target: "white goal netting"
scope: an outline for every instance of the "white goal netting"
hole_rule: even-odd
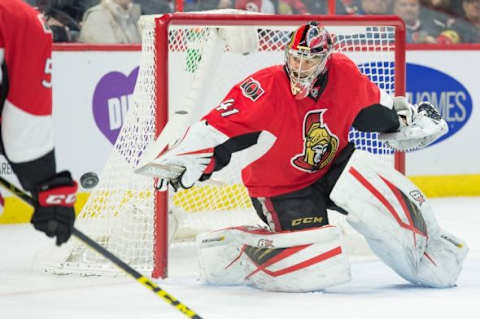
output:
[[[166,237],[164,224],[155,222],[157,214],[163,214],[161,200],[154,192],[152,179],[134,174],[133,170],[147,146],[154,140],[159,130],[158,121],[160,98],[167,105],[170,118],[177,110],[187,110],[194,121],[219,103],[230,88],[249,74],[263,67],[284,62],[284,49],[293,30],[312,17],[300,17],[287,22],[268,16],[263,19],[228,19],[224,16],[186,15],[163,17],[162,23],[154,16],[141,17],[143,39],[139,74],[133,98],[134,103],[100,178],[100,183],[93,191],[76,221],[77,227],[127,263],[142,272],[150,272],[166,263],[167,253],[159,248]],[[232,165],[215,175],[209,183],[200,183],[191,189],[171,194],[168,199],[168,217],[171,230],[170,244],[191,238],[200,232],[233,225],[254,224],[259,222],[246,191],[240,180],[242,151],[237,155],[239,160],[232,159]],[[336,22],[326,21],[326,27],[336,38],[336,50],[344,52],[356,62],[362,72],[369,76],[376,84],[390,94],[394,93],[396,80],[400,75],[395,73],[395,53],[398,49],[395,24],[361,21],[356,17],[353,22],[344,18]],[[75,240],[70,240],[62,249],[46,253],[47,258],[40,258],[36,265],[43,270],[59,274],[74,273],[92,275],[118,272],[114,266]],[[376,138],[375,134],[367,135],[351,130],[350,138],[358,147],[383,156],[385,160],[392,161],[393,155]],[[168,89],[168,101],[158,93],[161,84]],[[169,43],[158,43],[158,32],[164,32]],[[156,274],[164,275],[157,269]],[[168,52],[166,57],[160,52]]]

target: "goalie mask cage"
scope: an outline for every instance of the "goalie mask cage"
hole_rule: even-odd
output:
[[[343,52],[354,60],[364,74],[391,95],[405,95],[405,31],[403,22],[395,16],[280,16],[239,13],[235,11],[227,13],[181,13],[158,16],[145,16],[141,18],[142,38],[142,49],[139,74],[129,112],[112,152],[100,176],[100,182],[91,193],[88,201],[77,218],[76,226],[107,249],[139,271],[149,273],[154,277],[167,277],[168,252],[180,242],[192,237],[199,232],[235,225],[255,224],[259,222],[246,191],[240,180],[241,160],[243,151],[223,170],[214,174],[210,183],[200,183],[191,189],[168,194],[154,191],[154,179],[132,173],[145,149],[159,135],[167,120],[177,111],[187,111],[194,121],[219,103],[231,87],[249,74],[269,65],[284,63],[284,50],[290,35],[299,25],[311,21],[319,21],[335,37],[335,50]],[[119,272],[114,266],[74,238],[60,248],[40,253],[35,265],[44,271],[62,274],[98,275]],[[377,140],[375,134],[362,134],[351,130],[350,138],[358,147],[378,154],[388,160],[395,158],[395,165],[401,172],[404,168],[403,155],[394,155]]]

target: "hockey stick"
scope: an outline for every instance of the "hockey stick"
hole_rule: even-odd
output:
[[[138,272],[106,249],[74,227],[72,233],[72,235],[76,237],[89,247],[113,263],[126,273],[134,278],[138,282],[160,297],[165,301],[173,306],[189,318],[199,319],[203,318],[192,310],[146,277]],[[34,199],[22,190],[0,176],[0,184],[12,193],[33,207],[36,203]]]

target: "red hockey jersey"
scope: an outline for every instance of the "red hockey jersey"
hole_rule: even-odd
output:
[[[316,100],[310,97],[297,101],[291,93],[289,79],[282,65],[274,66],[263,69],[253,74],[232,88],[220,105],[203,118],[211,125],[229,137],[234,137],[248,133],[266,131],[274,135],[276,139],[274,143],[264,155],[243,168],[242,173],[243,181],[251,197],[270,197],[298,190],[312,184],[327,172],[332,162],[348,143],[348,132],[357,115],[363,108],[380,103],[381,93],[377,86],[361,73],[352,61],[341,53],[333,53],[328,62],[328,81],[324,90]]]
[[[51,65],[52,35],[49,29],[45,26],[39,13],[22,0],[1,0],[0,5],[0,63],[2,67],[2,74],[0,74],[0,84],[4,90],[8,87],[7,95],[2,97],[2,128],[5,150],[10,159],[15,162],[29,161],[43,155],[53,149],[53,139],[51,117],[52,112]]]

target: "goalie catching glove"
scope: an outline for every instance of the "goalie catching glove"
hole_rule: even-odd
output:
[[[214,164],[213,155],[214,147],[226,141],[228,137],[211,126],[205,120],[194,124],[187,130],[182,139],[165,152],[161,152],[155,159],[143,166],[136,169],[135,172],[139,174],[158,178],[155,186],[157,190],[163,191],[167,190],[169,183],[176,191],[180,188],[188,189],[196,183],[204,173],[209,173],[213,168]]]
[[[422,148],[432,143],[438,138],[448,132],[448,126],[446,122],[432,104],[428,102],[422,102],[418,105],[413,105],[407,102],[404,97],[394,97],[394,108],[401,120],[400,128],[398,132],[390,133],[380,133],[379,138],[388,146],[397,151],[408,151]]]

